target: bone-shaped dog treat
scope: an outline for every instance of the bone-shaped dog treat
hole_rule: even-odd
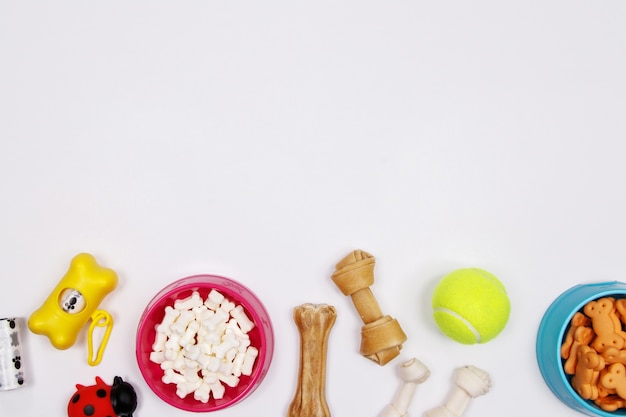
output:
[[[618,396],[623,399],[626,399],[626,368],[623,364],[619,363],[614,363],[608,367],[608,372],[603,375],[601,379],[602,385],[609,389],[615,389]]]
[[[429,411],[424,415],[427,417],[461,417],[468,405],[471,399],[487,393],[491,386],[491,380],[489,376],[485,371],[473,366],[468,366],[457,369],[454,389],[445,405]]]
[[[620,319],[622,323],[626,324],[626,299],[622,298],[615,301],[615,305],[616,309],[620,315]]]
[[[382,412],[381,417],[404,417],[408,416],[408,409],[418,385],[426,381],[430,374],[429,369],[421,362],[414,358],[403,363],[400,367],[399,371],[400,377],[403,382],[402,386],[396,394],[391,404],[386,407]]]
[[[601,354],[604,359],[606,363],[610,364],[614,363],[618,363],[626,364],[626,350],[621,350],[614,347],[609,347]]]
[[[611,373],[610,365],[600,371],[599,381],[597,385],[598,391],[598,399],[593,400],[596,405],[605,411],[613,412],[618,409],[626,407],[626,401],[617,394],[617,390],[614,388],[608,388],[603,385],[602,380],[606,375]]]
[[[296,392],[288,410],[287,417],[330,417],[330,412],[325,397],[326,362],[328,338],[330,331],[336,320],[336,311],[334,307],[326,304],[315,304],[307,303],[294,308],[294,320],[300,334],[300,357],[298,378]]]
[[[593,339],[595,334],[592,329],[588,327],[580,326],[575,330],[573,343],[570,348],[570,352],[563,366],[565,373],[572,375],[575,374],[578,358],[577,352],[581,347],[585,347],[589,345]]]
[[[619,320],[622,325],[626,325],[626,299],[622,298],[621,299],[617,299],[615,302],[615,306],[616,312],[619,318]],[[623,330],[623,326],[621,326],[622,328],[620,332],[620,334],[626,341],[626,331]]]
[[[604,359],[594,350],[588,346],[580,346],[577,352],[578,358],[575,373],[571,380],[571,385],[579,394],[582,398],[592,400],[597,399],[599,394],[598,383],[600,376],[600,372],[605,366]],[[607,385],[604,386],[608,388],[614,388]]]
[[[361,329],[361,337],[360,354],[380,365],[384,365],[397,356],[407,338],[404,332],[396,320],[387,315],[383,316],[377,301],[369,288],[374,282],[374,274],[375,258],[368,253],[360,250],[355,250],[346,256],[337,264],[331,278],[344,295],[350,296],[364,324]]]
[[[609,297],[605,297],[595,301],[591,301],[586,304],[583,309],[584,313],[591,318],[593,329],[597,335],[591,346],[597,351],[601,353],[609,347],[614,347],[620,350],[624,345],[624,339],[620,320],[616,313],[615,299]]]
[[[616,315],[615,300],[609,297],[605,297],[595,301],[591,301],[586,304],[583,309],[584,313],[592,319],[592,326],[597,335],[602,335],[612,333],[618,329],[620,325],[619,319]]]
[[[601,379],[608,371],[608,366],[604,366],[606,367],[599,371],[599,376],[597,384],[598,397],[593,401],[597,403],[598,400],[606,399],[610,399],[610,397],[618,397],[615,389],[608,388],[601,384]]]
[[[608,396],[599,398],[593,401],[594,403],[605,411],[612,412],[622,408],[626,407],[626,400],[623,399],[616,395],[610,395]]]
[[[575,338],[575,334],[576,330],[580,327],[588,327],[591,325],[591,321],[589,317],[580,312],[576,312],[571,320],[570,326],[566,335],[563,343],[561,347],[561,357],[564,359],[568,359],[570,355],[572,346],[574,342]]]

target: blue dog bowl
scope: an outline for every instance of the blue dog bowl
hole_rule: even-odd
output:
[[[570,381],[571,377],[564,372],[560,349],[566,332],[575,313],[580,310],[590,301],[604,297],[626,298],[626,283],[614,281],[589,284],[583,284],[572,287],[556,298],[546,311],[540,323],[537,336],[536,347],[536,354],[539,368],[545,381],[554,394],[564,403],[571,408],[589,416],[602,416],[607,417],[626,416],[626,409],[619,409],[613,412],[604,411],[592,401],[583,399],[572,387]]]

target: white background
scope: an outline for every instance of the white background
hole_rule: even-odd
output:
[[[333,416],[376,416],[391,400],[399,385],[396,369],[404,358],[417,357],[431,369],[431,376],[418,390],[408,414],[417,416],[446,401],[455,368],[471,363],[491,373],[493,390],[471,402],[466,416],[578,415],[550,393],[537,368],[534,351],[536,331],[543,312],[561,292],[578,283],[624,279],[626,231],[626,1],[313,1],[2,1],[0,9],[0,316],[28,317],[53,290],[75,254],[86,251],[119,274],[119,287],[100,304],[117,320],[102,364],[88,367],[84,332],[70,350],[56,351],[45,337],[25,332],[23,340],[28,386],[0,394],[0,416],[62,416],[76,383],[90,384],[97,374],[110,384],[115,374],[134,384],[141,400],[135,416],[191,416],[160,401],[143,382],[134,358],[134,332],[143,307],[160,288],[179,278],[196,273],[223,273],[250,287],[265,302],[274,324],[277,349],[267,378],[251,398],[215,416],[285,415],[294,393],[298,364],[298,334],[292,319],[293,307],[306,302],[334,304],[339,314],[329,337],[326,395]],[[485,268],[505,282],[513,306],[508,326],[495,341],[466,347],[442,336],[430,315],[430,296],[437,281],[448,272],[467,265]],[[375,294],[384,313],[396,317],[409,337],[400,357],[383,368],[358,355],[360,320],[352,304],[329,280],[335,263],[356,247],[377,256]]]

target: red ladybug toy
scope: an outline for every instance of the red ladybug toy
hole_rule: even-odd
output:
[[[76,385],[77,390],[68,403],[68,417],[131,417],[137,406],[137,397],[134,388],[128,383],[124,381],[118,376],[114,376],[114,382],[112,386],[107,385],[99,376],[95,377],[96,384],[91,386]]]

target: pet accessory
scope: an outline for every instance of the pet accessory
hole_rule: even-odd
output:
[[[19,339],[20,327],[20,320],[15,318],[2,318],[0,321],[0,391],[5,391],[14,389],[23,386],[25,382],[22,352]]]
[[[33,333],[47,336],[56,349],[67,349],[75,343],[78,334],[91,318],[91,322],[88,332],[88,363],[93,366],[99,364],[113,325],[113,319],[108,312],[97,309],[103,298],[117,286],[118,276],[113,270],[100,266],[92,255],[85,253],[80,253],[73,258],[67,273],[63,277],[42,306],[31,315],[28,321],[28,327]],[[105,329],[100,345],[94,357],[93,348],[93,334],[97,326]]]

